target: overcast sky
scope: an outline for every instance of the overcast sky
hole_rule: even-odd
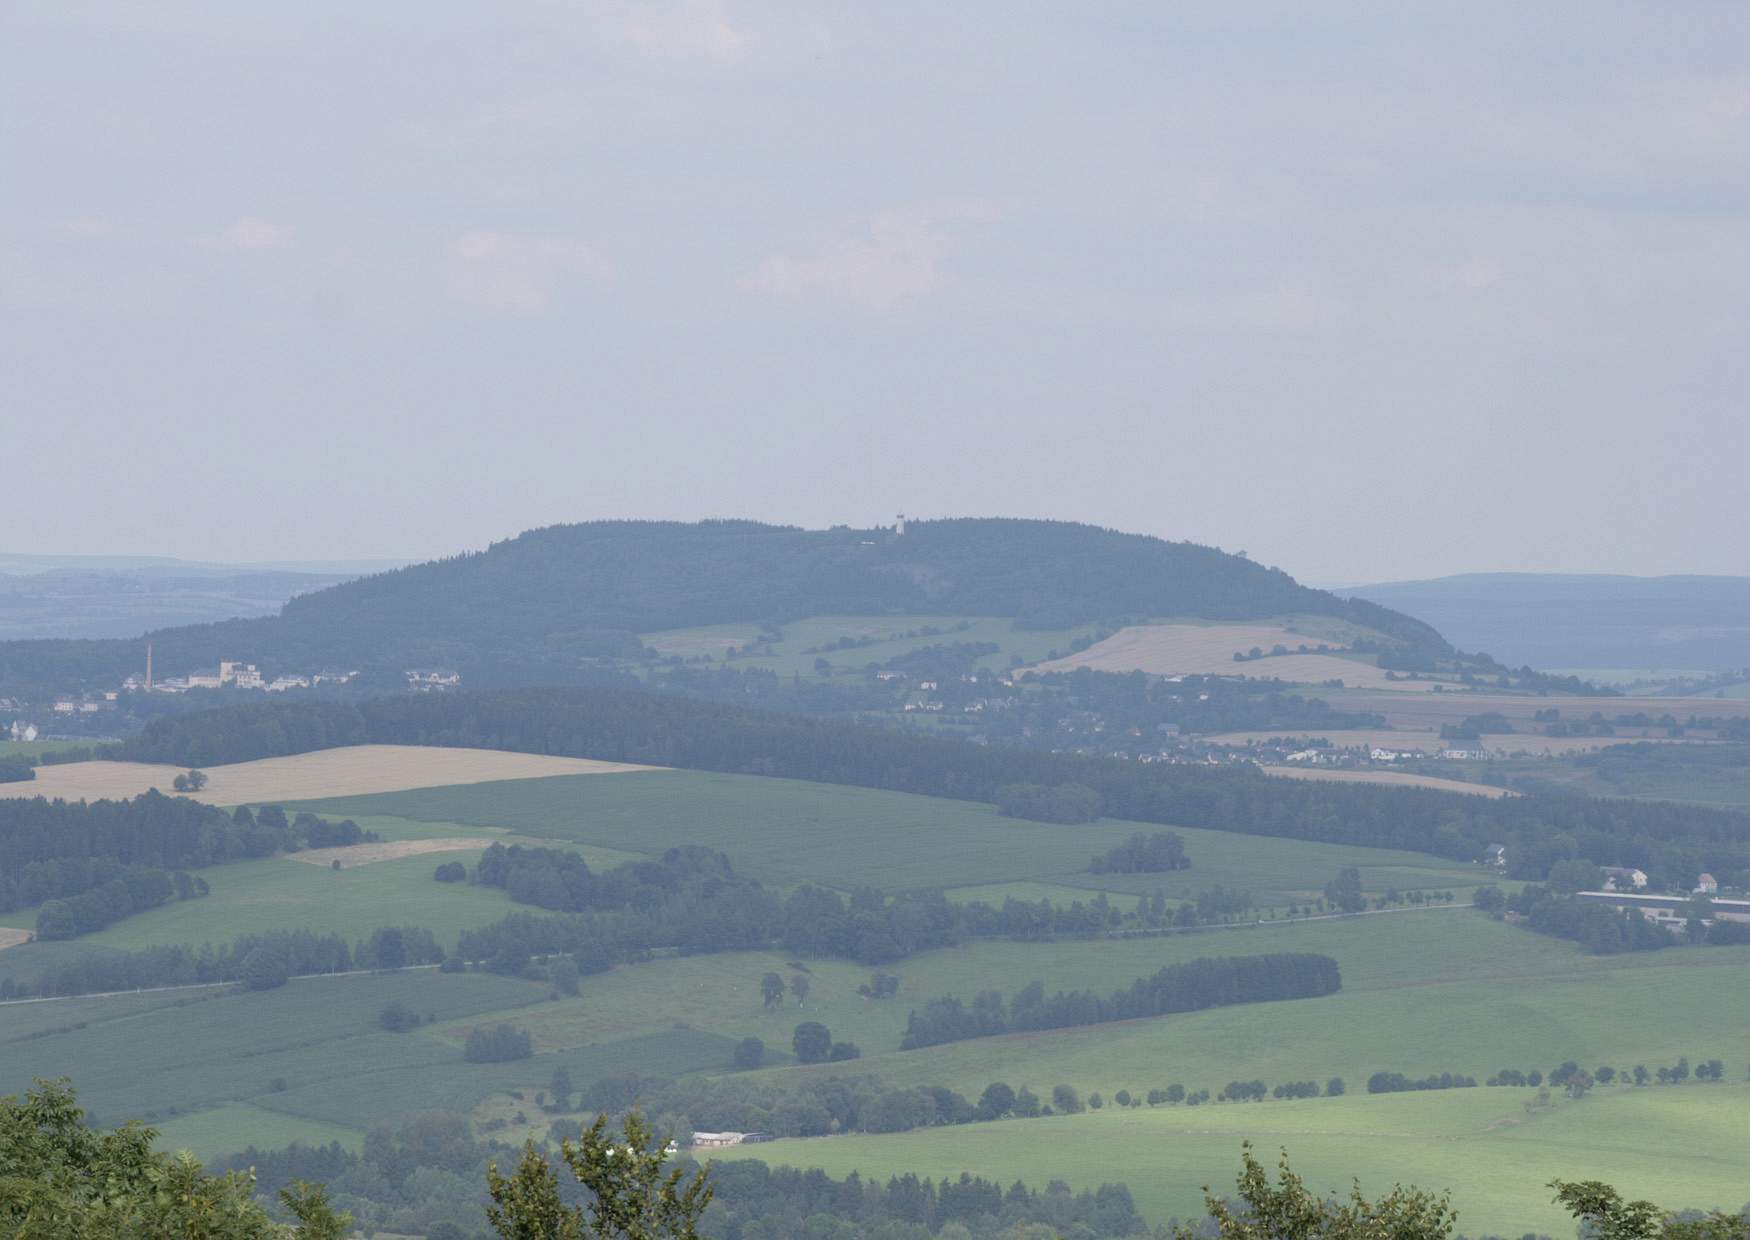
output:
[[[743,516],[811,525],[888,522],[894,514],[1059,516],[1242,550],[1313,582],[1355,582],[1483,570],[1749,573],[1746,395],[1750,390],[1750,6],[1741,3],[1119,4],[499,0],[277,4],[0,2],[0,550],[253,560],[443,555],[552,522],[611,516]]]

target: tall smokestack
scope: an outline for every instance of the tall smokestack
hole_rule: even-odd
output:
[[[146,666],[145,687],[147,691],[151,691],[153,687],[153,644],[149,642],[148,647]]]

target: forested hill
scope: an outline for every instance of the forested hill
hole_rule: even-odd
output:
[[[780,621],[818,614],[916,613],[1010,617],[1030,626],[1053,627],[1116,617],[1180,616],[1242,620],[1298,611],[1343,617],[1390,634],[1427,653],[1445,653],[1446,645],[1431,627],[1377,605],[1303,587],[1285,573],[1212,548],[1063,522],[993,519],[911,522],[902,537],[889,528],[810,530],[745,522],[597,522],[536,529],[478,552],[379,574],[292,599],[278,617],[169,629],[153,634],[158,673],[175,676],[226,657],[259,663],[269,674],[340,664],[457,665],[498,660],[575,667],[582,659],[638,654],[635,633],[718,623]],[[0,688],[124,673],[144,664],[144,641],[0,644]]]

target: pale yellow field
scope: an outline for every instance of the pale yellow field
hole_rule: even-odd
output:
[[[1318,781],[1416,787],[1470,794],[1493,798],[1517,794],[1505,789],[1450,779],[1393,771],[1341,770],[1313,768],[1267,766],[1260,768],[1269,776]]]
[[[0,927],[0,950],[27,942],[32,938],[32,930],[7,927]]]
[[[1387,748],[1400,751],[1417,750],[1431,755],[1450,745],[1466,749],[1483,748],[1502,755],[1526,754],[1555,757],[1638,741],[1639,737],[1553,737],[1517,733],[1484,736],[1481,741],[1443,741],[1435,732],[1404,730],[1313,730],[1265,732],[1234,732],[1210,735],[1204,738],[1213,743],[1236,746],[1265,742],[1275,737],[1301,737],[1314,736],[1328,740],[1335,747]],[[1658,743],[1687,744],[1706,744],[1706,741],[1669,740]]]
[[[1235,662],[1233,655],[1257,648],[1267,651],[1279,644],[1293,650],[1300,645],[1329,650],[1341,648],[1335,641],[1297,632],[1278,624],[1245,624],[1223,625],[1163,624],[1130,626],[1079,653],[1032,666],[1029,670],[1039,672],[1066,672],[1082,667],[1111,672],[1141,671],[1161,675],[1199,674],[1233,676],[1317,684],[1340,678],[1346,687],[1413,692],[1430,692],[1433,682],[1386,679],[1386,672],[1371,665],[1329,654],[1293,653]]]
[[[629,764],[478,749],[385,745],[365,745],[203,768],[210,782],[194,799],[221,805],[286,801],[398,791],[416,788],[567,775],[617,773],[656,769]],[[0,796],[97,800],[129,798],[155,788],[169,795],[181,767],[108,761],[39,766],[36,780],[0,785]]]
[[[395,840],[305,850],[287,855],[285,859],[326,867],[338,860],[345,868],[420,855],[453,851],[469,851],[483,849],[498,841],[490,838],[443,838]]]

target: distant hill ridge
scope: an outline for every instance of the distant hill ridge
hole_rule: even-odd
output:
[[[816,614],[913,613],[1010,617],[1034,627],[1056,627],[1115,617],[1177,616],[1237,621],[1295,612],[1335,616],[1379,630],[1418,650],[1441,654],[1449,649],[1434,628],[1373,603],[1300,586],[1288,574],[1209,547],[1065,522],[1004,519],[950,519],[908,523],[902,536],[890,528],[810,530],[745,521],[666,522],[603,521],[538,528],[480,551],[382,573],[293,598],[278,617],[167,629],[152,635],[159,674],[178,674],[224,657],[256,662],[273,671],[339,664],[451,664],[500,659],[563,666],[593,658],[637,655],[636,633],[720,623],[788,620]],[[121,642],[9,643],[0,646],[0,686],[56,673],[117,674],[143,663],[144,639]]]
[[[1509,664],[1564,668],[1683,669],[1722,671],[1750,666],[1750,577],[1680,575],[1656,577],[1575,574],[1475,573],[1429,580],[1373,584],[1338,591],[1421,617],[1463,649],[1485,649]]]

